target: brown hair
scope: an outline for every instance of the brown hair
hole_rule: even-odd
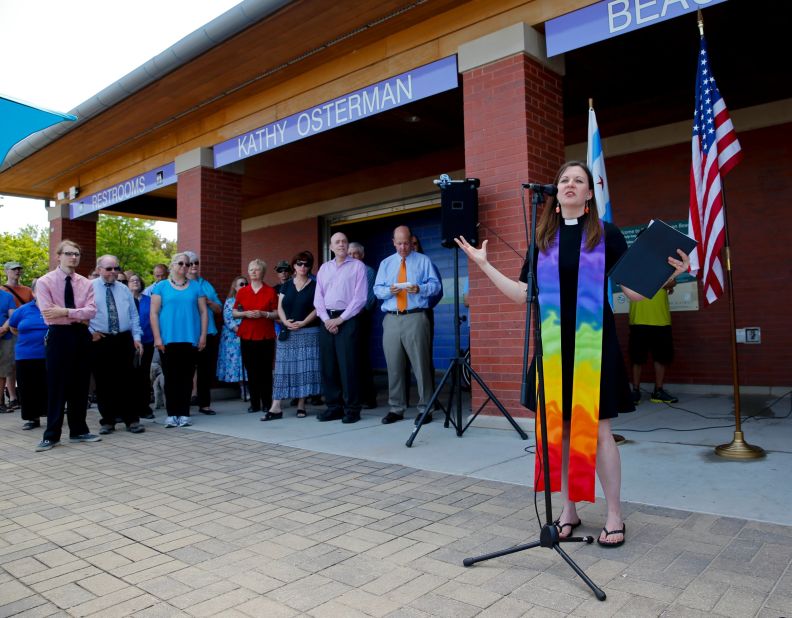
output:
[[[586,240],[585,249],[590,252],[599,244],[603,233],[599,218],[596,201],[593,194],[594,182],[592,174],[585,163],[573,160],[563,164],[556,175],[554,183],[558,184],[559,180],[566,170],[572,167],[579,167],[584,170],[589,184],[588,189],[592,191],[592,197],[586,202],[590,210],[584,222],[584,232]],[[556,207],[560,206],[556,196],[550,205],[545,205],[537,224],[536,241],[539,249],[546,253],[553,244],[562,219],[562,213],[556,213]]]
[[[235,298],[237,292],[235,288],[236,284],[240,279],[244,280],[246,284],[249,284],[248,278],[242,275],[237,275],[239,276],[234,277],[231,283],[227,298]]]
[[[314,258],[312,253],[308,250],[304,250],[294,255],[291,260],[290,265],[294,272],[294,266],[297,261],[302,261],[307,262],[309,270],[312,269],[314,262]]]
[[[66,239],[62,240],[57,246],[56,250],[56,254],[59,255],[63,252],[63,249],[67,246],[72,246],[76,248],[80,254],[82,251],[80,245],[73,241]]]

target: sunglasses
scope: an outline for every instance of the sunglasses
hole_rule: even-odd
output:
[[[119,272],[121,271],[121,267],[119,266],[115,266],[117,267],[103,267],[103,270],[107,272],[110,272],[114,271]]]
[[[190,265],[189,262],[184,262],[180,261],[175,264],[181,267],[188,266]]]
[[[190,266],[196,265],[195,266],[199,265],[200,262],[197,260],[189,263]]]
[[[296,261],[294,264],[295,266],[302,267],[308,266],[308,262],[304,261]]]
[[[248,285],[246,282],[239,282],[238,285],[238,287],[244,287]]]
[[[79,257],[80,255],[80,253],[78,252],[74,252],[64,251],[63,254],[69,257]]]

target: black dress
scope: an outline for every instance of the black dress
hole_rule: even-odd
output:
[[[574,369],[575,334],[578,275],[580,249],[585,215],[578,219],[578,225],[561,224],[559,238],[559,256],[561,323],[563,417],[566,421],[571,418],[572,392]],[[634,411],[627,374],[617,336],[614,316],[607,298],[608,283],[605,277],[603,288],[603,327],[599,419],[615,418],[620,413]],[[617,226],[604,221],[605,243],[605,273],[609,271],[627,249],[626,242]],[[520,274],[520,281],[526,282],[528,266],[527,259]],[[529,383],[533,383],[534,368],[532,364]],[[529,401],[531,408],[536,409],[535,402]]]

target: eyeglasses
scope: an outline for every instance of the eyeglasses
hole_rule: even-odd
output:
[[[189,263],[190,266],[196,265],[195,266],[199,265],[200,262],[197,260]]]
[[[189,263],[185,263],[185,262],[180,261],[175,264],[181,267],[188,266],[189,266]]]
[[[114,271],[119,272],[121,271],[121,267],[120,266],[116,266],[114,267],[103,267],[103,270],[107,271],[105,272],[110,272]]]
[[[295,266],[302,267],[308,266],[308,262],[304,261],[296,261],[294,264]]]
[[[81,253],[77,252],[73,252],[65,251],[61,253],[69,257],[79,257]]]

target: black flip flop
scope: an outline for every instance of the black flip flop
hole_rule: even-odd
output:
[[[299,418],[306,418],[307,416],[307,414],[306,410],[300,409],[298,409],[296,413],[296,417]]]
[[[608,548],[615,548],[623,545],[626,539],[626,524],[623,524],[623,528],[619,530],[609,531],[603,526],[603,532],[605,532],[606,538],[611,535],[618,534],[622,534],[623,536],[622,540],[614,543],[603,542],[598,536],[597,541],[598,545]]]
[[[282,412],[278,413],[266,412],[264,416],[259,419],[262,421],[267,421],[278,420],[282,419],[283,414]]]
[[[559,534],[559,538],[568,538],[571,536],[575,529],[582,525],[582,521],[580,519],[575,523],[567,523],[561,524],[559,518],[553,522],[554,526],[558,529]],[[566,536],[562,536],[565,527],[570,527],[570,533]]]

